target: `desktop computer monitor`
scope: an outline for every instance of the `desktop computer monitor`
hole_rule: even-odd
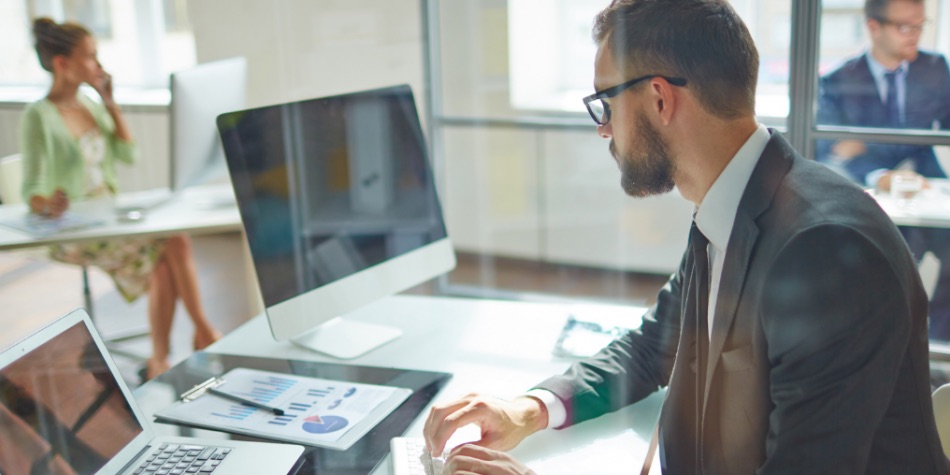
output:
[[[400,335],[398,329],[368,325],[341,317],[357,308],[430,279],[455,267],[455,257],[445,226],[411,89],[406,85],[226,113],[217,121],[238,206],[240,211],[273,336],[341,358],[353,358]]]
[[[244,109],[246,104],[247,62],[242,56],[197,65],[171,74],[170,79],[171,102],[170,107],[171,164],[170,171],[171,188],[175,191],[194,185],[227,181],[228,173],[223,151],[215,125],[216,117],[222,113]]]

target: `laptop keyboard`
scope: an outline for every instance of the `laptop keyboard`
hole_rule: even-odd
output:
[[[151,453],[139,467],[132,471],[132,475],[181,475],[192,474],[205,475],[214,472],[223,459],[233,450],[229,448],[192,445],[162,444]]]
[[[424,438],[408,437],[396,437],[391,440],[390,446],[392,455],[391,459],[393,475],[443,475],[444,457],[431,457],[425,446]]]

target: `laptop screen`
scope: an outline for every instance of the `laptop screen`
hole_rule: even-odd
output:
[[[102,354],[84,323],[80,322],[0,369],[0,474],[94,474],[143,431]]]

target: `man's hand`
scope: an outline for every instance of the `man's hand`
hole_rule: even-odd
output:
[[[481,431],[481,439],[472,444],[496,450],[511,450],[529,435],[547,426],[547,413],[542,403],[533,397],[522,396],[510,401],[475,394],[471,394],[459,400],[447,404],[435,405],[431,410],[425,425],[424,432],[427,448],[433,456],[439,456],[443,451],[448,440],[458,428],[473,423],[479,426]]]
[[[878,190],[885,192],[891,191],[891,183],[895,175],[900,175],[910,177],[913,179],[919,179],[921,183],[921,189],[926,189],[930,187],[930,185],[924,177],[910,170],[897,170],[884,173],[878,180],[876,186]]]
[[[844,160],[849,160],[859,155],[866,153],[867,149],[866,145],[863,142],[855,140],[843,140],[835,143],[832,147],[832,154]]]
[[[526,467],[506,453],[470,444],[463,444],[451,452],[447,458],[442,474],[445,475],[534,475],[533,471]]]

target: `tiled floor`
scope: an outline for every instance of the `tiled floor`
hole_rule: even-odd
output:
[[[547,298],[574,298],[580,296],[593,296],[600,300],[641,304],[652,302],[657,290],[665,281],[665,277],[559,266],[507,259],[490,258],[461,254],[458,259],[458,266],[449,279],[452,284],[463,284],[470,289],[482,286],[511,289]],[[83,304],[80,268],[46,260],[41,249],[26,251],[0,252],[0,347],[4,347]],[[241,234],[233,233],[194,237],[193,241],[202,297],[207,314],[217,328],[225,334],[254,316],[246,291],[246,275]],[[143,298],[128,305],[115,290],[110,278],[94,268],[91,274],[96,323],[100,332],[105,335],[136,329],[147,330],[147,299]],[[191,355],[192,327],[183,307],[179,304],[172,332],[172,363],[180,361]],[[141,367],[141,360],[114,354],[115,359],[127,382],[133,386],[138,384],[137,370]],[[146,336],[121,344],[121,349],[143,356],[150,355],[151,344]],[[431,282],[409,289],[409,293],[437,294],[435,283]]]

